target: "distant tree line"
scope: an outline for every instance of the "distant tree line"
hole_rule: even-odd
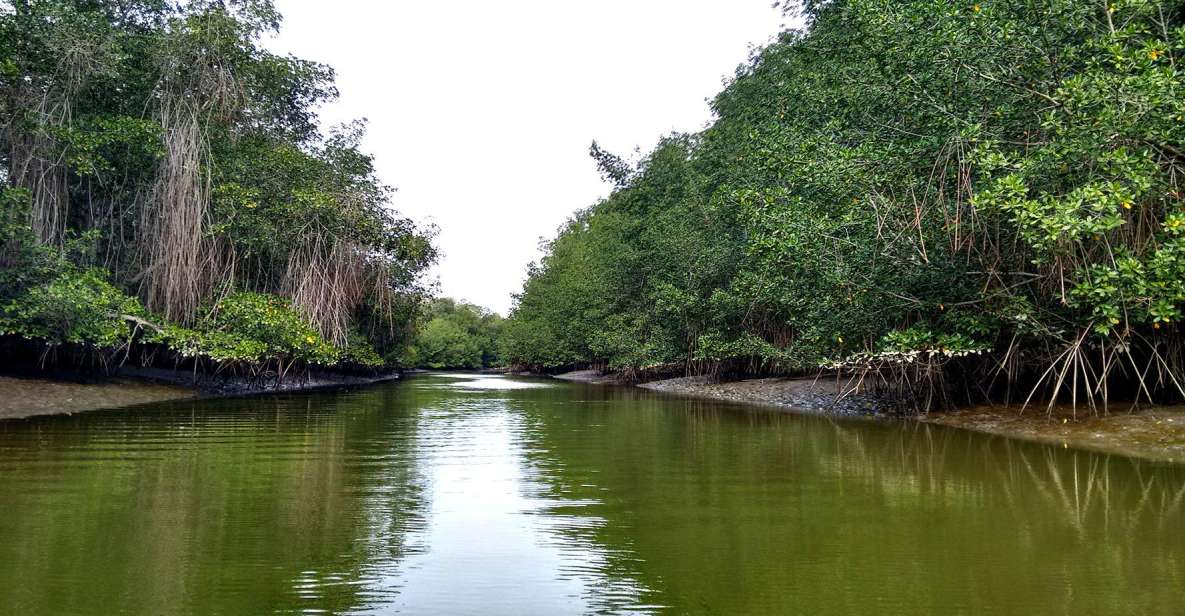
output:
[[[439,298],[432,301],[427,308],[424,320],[407,359],[409,364],[428,369],[483,369],[501,366],[499,347],[501,331],[504,319],[499,315],[475,305],[446,298]]]
[[[395,361],[406,352],[425,292],[421,274],[435,257],[430,234],[389,209],[391,190],[376,178],[370,157],[358,149],[363,128],[360,122],[322,132],[314,109],[336,96],[333,71],[325,65],[269,52],[259,45],[260,38],[278,29],[280,18],[269,0],[196,0],[180,3],[157,0],[21,0],[0,4],[0,332],[8,340],[31,340],[51,348],[71,347],[126,361],[131,348],[162,361],[254,373],[284,371],[295,365],[383,365]]]
[[[1174,1],[833,0],[807,3],[799,9],[807,24],[757,51],[712,103],[716,120],[702,133],[670,135],[635,165],[593,146],[593,155],[616,190],[566,223],[534,266],[504,330],[506,362],[543,369],[592,363],[627,372],[663,365],[685,366],[694,371],[791,372],[838,368],[929,403],[951,394],[1101,401],[1114,394],[1153,399],[1182,397],[1185,376],[1181,323],[1185,292],[1185,79],[1185,3]]]

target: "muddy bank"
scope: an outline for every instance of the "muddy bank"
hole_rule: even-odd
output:
[[[161,401],[305,391],[366,385],[400,378],[398,372],[373,375],[351,375],[323,372],[313,372],[279,381],[273,379],[261,380],[152,368],[124,368],[108,378],[66,373],[43,376],[33,373],[0,375],[0,420],[119,408]]]
[[[634,385],[642,388],[674,394],[777,408],[803,413],[842,416],[866,416],[883,415],[886,405],[869,396],[861,394],[837,395],[839,388],[837,383],[824,379],[779,377],[775,378],[761,378],[733,381],[719,381],[703,376],[668,378],[638,383],[624,381],[619,374],[602,372],[595,370],[580,370],[551,376],[557,379],[575,382],[612,385]]]
[[[933,413],[904,420],[971,430],[1002,436],[1167,462],[1185,462],[1185,407],[1158,407],[1136,410],[1113,406],[1106,414],[1091,415],[1088,410],[1059,406],[1049,411],[1043,406],[1032,406],[1023,410],[1018,406],[978,406],[973,408]],[[842,416],[869,416],[886,415],[883,404],[872,397],[859,395],[837,398],[838,385],[832,381],[796,378],[769,378],[715,383],[703,377],[687,377],[644,383],[641,387],[675,394],[780,408],[796,412]]]
[[[196,397],[200,393],[197,389],[126,379],[112,379],[101,382],[77,382],[36,378],[0,376],[0,420],[55,414],[67,414]]]
[[[921,422],[967,429],[991,434],[1083,449],[1175,463],[1185,462],[1185,407],[1154,407],[1136,410],[1112,407],[1108,414],[1090,415],[1088,410],[1057,407],[1048,413],[1044,406],[1031,406],[1024,410],[1016,406],[982,406],[931,414],[917,419]]]
[[[606,374],[596,370],[580,370],[559,374],[551,376],[560,380],[598,384],[622,384],[620,377],[614,374]],[[517,373],[523,376],[544,376],[531,373]]]

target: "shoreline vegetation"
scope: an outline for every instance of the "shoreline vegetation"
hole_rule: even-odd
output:
[[[423,274],[436,258],[432,230],[419,227],[390,208],[392,189],[377,179],[371,157],[359,148],[365,127],[361,121],[323,130],[315,110],[338,95],[331,67],[267,51],[260,42],[277,31],[281,18],[270,1],[88,2],[41,0],[16,3],[0,16],[0,346],[6,366],[110,374],[127,367],[180,372],[261,386],[274,382],[304,382],[313,372],[340,372],[343,378],[368,377],[403,366],[425,300],[431,293]]]
[[[363,122],[323,129],[315,110],[337,95],[331,67],[267,51],[260,42],[279,28],[280,16],[269,0],[162,2],[16,2],[0,19],[0,367],[125,378],[138,373],[221,393],[299,389],[305,384],[366,383],[407,368],[557,372],[587,365],[657,390],[856,416],[892,411],[930,422],[1056,440],[1093,427],[1174,448],[1185,436],[1157,421],[1185,399],[1185,70],[1185,8],[1173,2],[1041,3],[825,0],[785,4],[806,23],[756,50],[712,101],[714,119],[702,132],[666,136],[649,152],[627,160],[592,144],[590,153],[613,192],[568,220],[544,247],[506,319],[475,305],[434,296],[425,274],[437,257],[433,231],[398,215],[361,144]],[[856,384],[838,400],[818,381],[787,377],[823,372]],[[985,409],[1022,409],[1016,421]]]
[[[1026,405],[1037,413],[1067,404],[1086,414],[1185,401],[1185,98],[1185,10],[1177,2],[971,2],[823,0],[794,4],[807,24],[756,50],[711,103],[715,118],[703,132],[668,135],[649,152],[627,159],[593,144],[590,152],[615,191],[568,220],[544,247],[504,328],[506,362],[541,373],[594,365],[633,379],[653,366],[680,366],[675,372],[728,379],[833,372],[855,375],[860,387],[920,413],[990,403]]]

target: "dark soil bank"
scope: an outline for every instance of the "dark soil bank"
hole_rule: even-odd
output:
[[[278,381],[274,379],[253,379],[151,368],[122,368],[115,375],[106,377],[72,374],[41,375],[34,373],[0,376],[0,420],[44,415],[65,414],[130,406],[147,403],[192,398],[233,396],[365,385],[400,378],[397,373],[370,375],[351,375],[322,372],[312,372]]]

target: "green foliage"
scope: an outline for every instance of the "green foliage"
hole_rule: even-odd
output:
[[[481,368],[481,354],[476,341],[468,332],[455,322],[441,318],[433,318],[423,327],[417,338],[413,351],[416,364],[421,367],[434,369],[455,368]]]
[[[358,332],[351,332],[346,346],[340,349],[340,353],[338,359],[339,363],[349,364],[373,368],[379,368],[384,366],[388,363],[375,349],[369,340]]]
[[[277,296],[240,291],[221,300],[193,329],[172,326],[165,330],[161,339],[186,357],[201,356],[208,357],[216,361],[259,363],[272,359],[295,360],[309,364],[332,365],[341,360],[341,351],[322,338],[309,322],[294,311],[290,303]]]
[[[102,347],[131,337],[138,327],[107,315],[119,307],[152,325],[147,336],[171,345],[183,355],[222,362],[381,365],[405,352],[426,289],[421,275],[436,257],[430,233],[389,209],[391,190],[376,178],[370,157],[360,150],[361,122],[322,134],[315,110],[337,95],[332,68],[314,62],[270,53],[260,40],[278,28],[280,17],[270,0],[168,3],[155,0],[105,1],[35,0],[0,10],[0,255],[0,299],[9,331],[51,342],[78,342]],[[136,294],[158,315],[118,304]]]
[[[59,144],[66,164],[78,175],[107,180],[114,174],[130,164],[142,164],[153,161],[163,155],[159,124],[149,120],[113,115],[87,117],[71,125],[45,127],[46,133]]]
[[[411,363],[418,367],[434,369],[481,369],[500,365],[497,346],[503,319],[498,315],[474,305],[445,298],[433,300],[428,308],[426,322],[419,331],[409,357]]]
[[[138,300],[119,291],[106,280],[102,271],[95,269],[76,271],[71,268],[58,275],[46,284],[29,288],[22,294],[0,305],[0,333],[45,341],[49,344],[75,343],[101,347],[114,347],[130,341],[132,332],[125,317],[142,317],[146,314]]]
[[[325,366],[347,364],[380,368],[385,363],[365,338],[357,334],[351,335],[348,345],[339,348],[328,341],[282,297],[257,293],[242,292],[228,295],[208,312],[192,329],[171,325],[148,337],[153,341],[164,343],[184,357],[208,358],[218,362],[262,364],[275,360]]]
[[[1182,254],[1185,154],[1185,77],[1178,63],[1185,48],[1185,14],[1177,2],[1150,0],[1108,3],[838,0],[807,3],[808,30],[787,32],[752,57],[714,102],[716,121],[699,135],[668,137],[634,169],[594,144],[592,154],[616,190],[561,228],[540,263],[534,266],[505,328],[507,362],[547,367],[596,362],[623,369],[665,362],[726,362],[786,370],[864,363],[875,357],[980,356],[1008,363],[1008,376],[1044,372],[1051,363],[1074,360],[1092,390],[1115,363],[1102,356],[1091,374],[1069,349],[1114,347],[1162,362],[1157,370],[1183,364],[1175,334],[1185,303]]]
[[[434,256],[425,236],[418,234],[410,221],[393,216],[385,205],[391,191],[375,179],[371,159],[356,149],[363,132],[361,123],[339,131],[323,144],[310,146],[288,143],[264,135],[238,140],[226,148],[213,198],[214,227],[210,231],[233,242],[241,256],[258,265],[245,273],[256,278],[279,278],[293,253],[314,237],[368,247],[391,261],[418,269]]]
[[[27,189],[5,187],[0,189],[0,298],[13,298],[21,294],[31,285],[50,278],[57,263],[55,252],[39,245],[28,223],[30,208],[30,193]]]

